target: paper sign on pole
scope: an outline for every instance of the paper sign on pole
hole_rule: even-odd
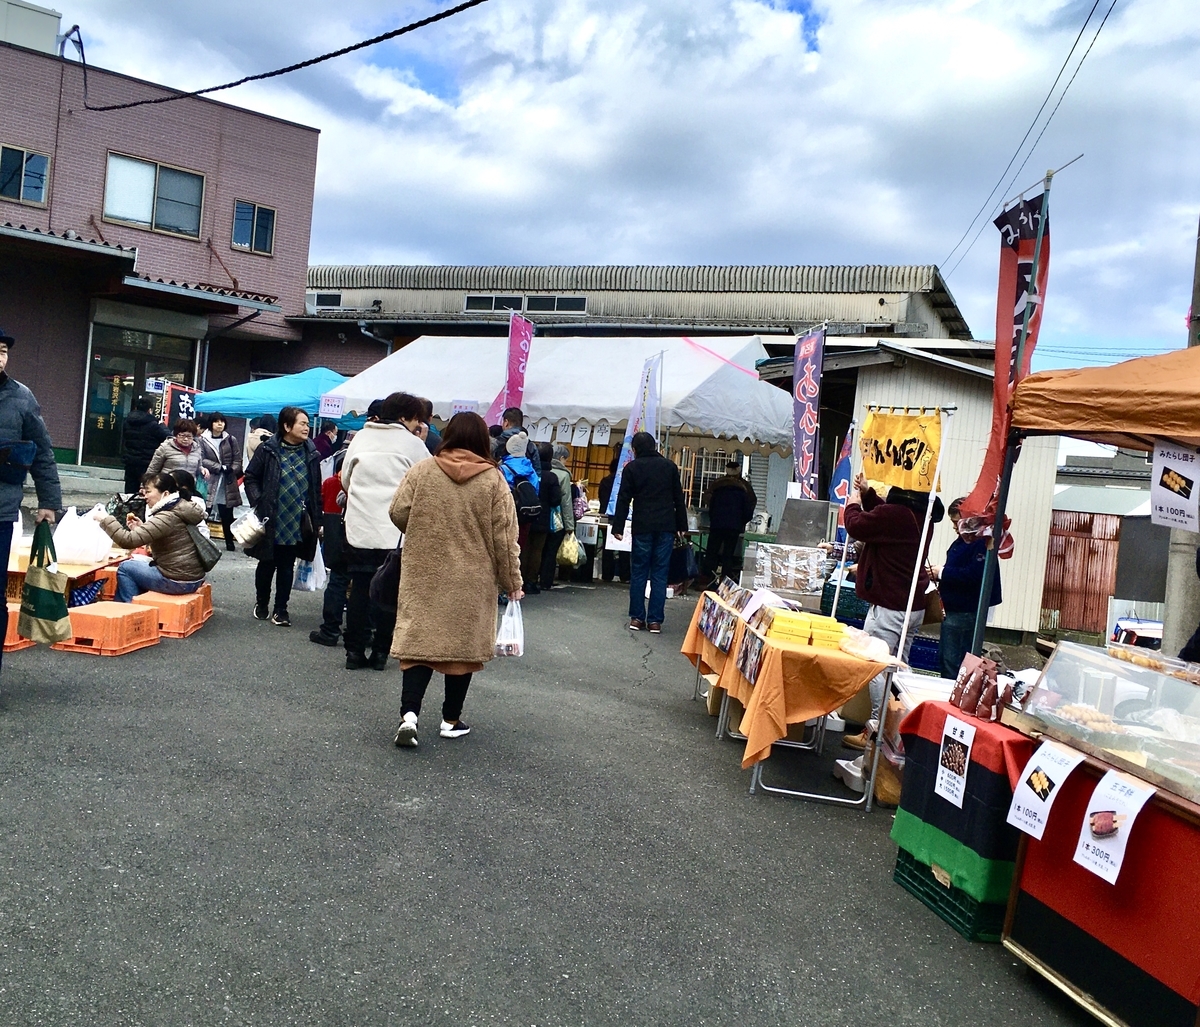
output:
[[[1074,857],[1074,861],[1111,884],[1115,884],[1120,872],[1129,838],[1135,821],[1142,808],[1156,791],[1154,787],[1114,770],[1109,770],[1096,787],[1088,804]]]
[[[1042,838],[1051,809],[1061,791],[1060,786],[1085,757],[1083,753],[1054,742],[1046,741],[1035,751],[1022,772],[1021,779],[1014,792],[1007,819],[1009,824],[1038,840]]]
[[[592,432],[592,444],[597,445],[609,445],[611,436],[611,427],[607,421],[602,420],[595,425]]]
[[[965,785],[976,728],[952,716],[947,716],[944,725],[934,792],[962,809],[965,793]]]
[[[1151,523],[1179,528],[1194,532],[1200,531],[1200,513],[1198,503],[1197,479],[1200,473],[1196,450],[1158,442],[1154,451],[1151,482]]]
[[[574,447],[588,447],[591,431],[591,427],[587,422],[581,421],[575,425],[572,435],[570,444]]]
[[[467,412],[478,413],[479,409],[479,402],[470,400],[453,400],[451,404],[451,416],[461,412]]]
[[[323,419],[337,419],[343,416],[344,408],[344,397],[336,395],[323,395],[320,400],[319,411],[319,417]]]
[[[862,456],[862,471],[869,480],[910,490],[927,493],[931,491],[933,476],[941,443],[941,412],[935,409],[923,414],[889,413],[869,409],[864,423],[860,445]]]

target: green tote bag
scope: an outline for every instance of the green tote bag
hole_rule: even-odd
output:
[[[66,595],[69,582],[67,575],[48,569],[48,565],[55,563],[57,558],[53,542],[53,533],[48,522],[42,521],[36,525],[31,547],[30,560],[24,582],[18,626],[19,635],[37,642],[48,644],[70,640],[73,636]]]

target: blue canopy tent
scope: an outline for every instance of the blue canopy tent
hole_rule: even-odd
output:
[[[228,416],[251,418],[265,414],[277,415],[281,408],[289,405],[299,407],[307,412],[316,430],[321,396],[347,380],[344,376],[328,368],[316,367],[295,374],[261,379],[243,384],[201,393],[196,396],[195,407],[198,413],[220,411]],[[363,417],[346,417],[336,421],[340,429],[361,427]]]

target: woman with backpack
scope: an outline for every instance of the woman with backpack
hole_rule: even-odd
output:
[[[561,479],[552,470],[553,448],[550,443],[535,443],[543,470],[538,491],[540,511],[531,523],[527,542],[521,553],[522,573],[526,593],[539,594],[542,588],[551,588],[553,576],[553,561],[551,565],[551,578],[549,583],[543,582],[544,554],[556,524],[561,524],[561,513],[558,509],[562,501]]]

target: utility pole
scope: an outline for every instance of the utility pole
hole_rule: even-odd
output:
[[[1200,542],[1200,535],[1181,529],[1171,529],[1166,580],[1164,625],[1162,653],[1176,655],[1200,623],[1200,582],[1196,568],[1196,552]],[[1200,228],[1198,228],[1197,243],[1187,341],[1189,347],[1200,345]]]

